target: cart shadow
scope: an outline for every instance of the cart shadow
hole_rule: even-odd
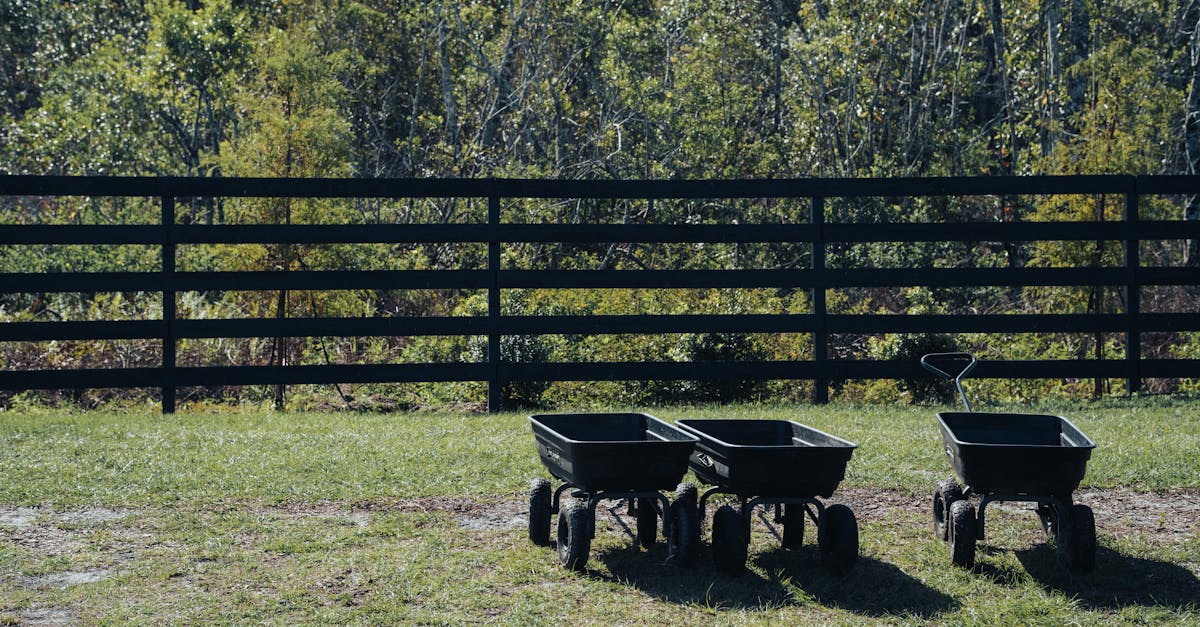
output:
[[[1030,576],[1046,589],[1056,591],[1077,599],[1081,605],[1088,608],[1113,610],[1131,606],[1158,607],[1177,609],[1194,607],[1200,597],[1200,580],[1188,569],[1170,562],[1127,555],[1103,546],[1097,547],[1095,570],[1087,573],[1074,573],[1059,565],[1052,548],[1041,545],[1016,552],[1016,556]]]
[[[668,563],[666,549],[660,545],[647,552],[632,547],[604,549],[593,552],[593,558],[607,568],[608,574],[592,569],[587,570],[590,577],[632,587],[661,600],[682,605],[699,605],[712,608],[750,610],[781,606],[791,602],[789,591],[777,582],[773,582],[749,571],[734,576],[715,570],[708,554],[702,555],[695,566],[686,568]]]
[[[811,547],[790,551],[779,549],[751,557],[753,568],[734,575],[717,570],[712,564],[710,554],[705,550],[694,568],[682,568],[666,563],[666,550],[661,544],[647,553],[631,547],[599,550],[592,556],[607,567],[608,573],[589,569],[589,576],[630,586],[664,601],[684,605],[695,604],[713,608],[750,610],[817,603],[874,618],[905,615],[923,619],[933,619],[960,606],[955,599],[925,585],[893,565],[870,558],[861,557],[851,572],[843,576],[831,574],[821,567],[817,548]]]
[[[821,567],[819,550],[814,546],[806,546],[801,549],[792,551],[780,549],[758,555],[753,560],[755,565],[767,573],[771,580],[783,586],[799,588],[823,605],[838,608],[864,616],[876,618],[902,616],[930,620],[960,607],[960,601],[923,583],[892,564],[868,557],[860,556],[852,570],[844,575],[834,575]]]

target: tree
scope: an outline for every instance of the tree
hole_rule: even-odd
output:
[[[1189,62],[1189,68],[1183,128],[1184,158],[1185,172],[1193,175],[1200,174],[1200,2],[1192,0],[1180,14],[1183,30],[1189,33],[1187,50]],[[1185,255],[1185,263],[1192,266],[1200,266],[1200,239],[1188,240]],[[1200,219],[1200,194],[1193,194],[1186,200],[1185,219],[1195,221]]]
[[[237,95],[244,128],[224,142],[210,163],[234,175],[292,178],[349,176],[351,132],[341,107],[346,90],[336,78],[345,60],[342,52],[324,53],[318,45],[318,24],[295,12],[285,16],[283,25],[266,31],[256,46],[255,73]],[[280,198],[249,202],[230,210],[230,220],[269,224],[316,223],[351,220],[353,215],[339,215],[334,205],[314,199]],[[284,244],[265,247],[258,255],[242,259],[242,267],[286,271],[312,269],[321,262],[298,245]],[[294,349],[285,337],[274,337],[269,361],[279,367],[294,362]],[[281,320],[302,303],[301,296],[281,289],[275,297],[274,317]],[[274,398],[276,410],[284,407],[285,386],[277,385]],[[315,296],[309,296],[310,315],[320,315]],[[342,258],[338,262],[353,267],[351,260]],[[345,250],[334,249],[331,253],[336,258]]]

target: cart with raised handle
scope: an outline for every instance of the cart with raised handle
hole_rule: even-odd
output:
[[[1059,561],[1075,570],[1090,571],[1095,565],[1096,539],[1093,511],[1085,505],[1073,503],[1073,493],[1083,478],[1095,443],[1066,418],[1044,414],[973,412],[961,382],[976,368],[977,360],[969,353],[932,353],[921,357],[922,367],[954,383],[967,411],[937,413],[945,453],[962,484],[952,479],[940,482],[934,490],[932,507],[935,535],[949,544],[952,564],[969,568],[974,566],[976,543],[985,537],[985,512],[989,504],[1002,501],[1031,502],[1047,535],[1054,538]]]

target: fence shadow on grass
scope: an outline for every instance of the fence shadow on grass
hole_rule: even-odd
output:
[[[751,556],[752,567],[735,576],[719,571],[713,566],[710,553],[705,549],[695,567],[683,568],[666,563],[666,548],[661,543],[647,553],[630,546],[607,548],[593,552],[593,558],[606,566],[610,574],[589,569],[590,576],[632,586],[663,601],[680,604],[696,604],[715,608],[753,610],[817,604],[875,618],[903,615],[931,619],[960,606],[955,599],[929,587],[890,564],[869,558],[862,558],[846,576],[831,575],[821,567],[817,548],[809,547],[794,551],[776,550]]]
[[[1170,562],[1127,555],[1103,546],[1098,547],[1095,570],[1088,573],[1074,573],[1058,564],[1053,549],[1046,544],[1015,552],[1017,557],[1030,575],[1043,587],[1076,598],[1082,606],[1092,609],[1118,609],[1135,606],[1175,609],[1194,608],[1200,605],[1200,580],[1186,568]]]

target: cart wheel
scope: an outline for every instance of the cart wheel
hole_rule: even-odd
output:
[[[782,545],[784,549],[790,550],[801,549],[804,540],[805,512],[804,506],[799,504],[785,503],[783,507],[783,518]]]
[[[697,488],[693,483],[683,482],[677,485],[675,493],[675,501],[684,500],[689,503],[694,507],[698,507],[698,492]]]
[[[712,531],[712,547],[714,563],[719,570],[736,573],[743,570],[747,559],[748,535],[742,516],[731,506],[723,505],[714,513]]]
[[[557,546],[559,561],[562,566],[572,570],[583,571],[589,556],[591,539],[588,530],[589,524],[587,507],[581,503],[573,502],[560,509],[557,532]]]
[[[700,526],[698,518],[698,511],[693,488],[691,500],[685,493],[673,500],[669,507],[670,522],[670,535],[668,539],[668,562],[683,566],[693,566],[699,553],[700,543]]]
[[[1071,507],[1070,522],[1071,533],[1070,548],[1071,568],[1077,571],[1091,571],[1095,568],[1096,538],[1094,515],[1089,506],[1077,504]]]
[[[858,556],[858,529],[855,516],[850,508],[841,504],[835,504],[826,508],[818,523],[818,546],[820,550],[822,563],[825,568],[836,573],[844,573],[854,565]]]
[[[933,495],[933,510],[934,536],[946,542],[949,538],[948,514],[953,503],[964,498],[961,486],[952,480],[945,480],[938,483]]]
[[[529,538],[535,545],[548,545],[550,538],[551,516],[551,484],[544,478],[534,478],[531,483],[529,494],[528,527]]]
[[[952,564],[965,568],[973,568],[975,559],[976,536],[977,524],[974,505],[966,500],[954,501],[950,508],[949,540]]]
[[[657,538],[658,515],[655,500],[650,498],[636,498],[636,533],[639,544],[646,549],[652,548],[656,542]]]

